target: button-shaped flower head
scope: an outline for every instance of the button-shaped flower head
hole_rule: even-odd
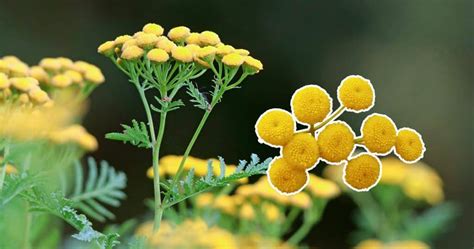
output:
[[[262,114],[256,123],[255,127],[258,138],[260,143],[264,143],[270,146],[282,146],[288,143],[293,137],[295,129],[295,123],[292,115],[288,112],[282,109],[278,109],[274,108],[276,109],[271,109]]]
[[[194,57],[192,51],[187,47],[177,46],[179,47],[177,47],[173,49],[171,54],[174,59],[178,61],[186,63],[188,62],[192,62]]]
[[[355,134],[347,123],[340,121],[336,121],[329,124],[318,134],[317,140],[319,147],[320,157],[324,160],[329,163],[339,163],[344,160],[345,160],[351,155],[355,148],[354,137],[355,139]]]
[[[397,132],[397,129],[392,119],[385,115],[376,113],[370,115],[364,120],[362,124],[361,131],[364,146],[371,152],[380,155],[385,155],[391,152],[395,144]]]
[[[161,49],[156,49],[156,48],[151,50],[147,53],[147,57],[150,61],[158,63],[163,63],[167,61],[168,61],[169,57],[168,53],[165,50]]]
[[[357,75],[352,75],[343,79],[337,90],[339,102],[349,111],[356,113],[366,111],[373,107],[375,100],[375,92],[371,83],[370,80],[366,79],[361,76]]]
[[[299,134],[295,134],[291,140],[283,147],[282,152],[283,158],[291,165],[301,170],[307,170],[313,168],[316,164],[319,158],[319,151],[318,144],[315,138],[311,134],[307,133],[301,133]]]
[[[307,85],[297,90],[293,95],[291,101],[291,105],[292,111],[298,121],[305,124],[313,125],[317,123],[322,122],[332,110],[332,100],[328,93],[323,89],[316,85]]]
[[[164,31],[163,27],[157,24],[153,23],[147,23],[143,28],[143,32],[146,33],[153,34],[157,36],[158,36],[162,35]]]
[[[17,77],[19,78],[13,77],[15,78],[10,78],[10,81],[13,87],[23,92],[27,92],[36,87],[40,84],[39,83],[35,78],[29,77]]]
[[[176,42],[184,42],[186,39],[190,34],[191,33],[189,28],[184,26],[177,26],[179,27],[172,28],[168,33],[168,38],[173,41]]]
[[[344,171],[343,178],[345,184],[352,189],[356,191],[361,192],[368,191],[377,184],[381,177],[382,172],[381,163],[379,159],[374,155],[366,153],[361,153],[348,161],[344,167]]]
[[[263,70],[263,65],[261,61],[250,56],[245,56],[244,59],[244,63],[243,68],[247,74],[255,74],[262,70]]]
[[[292,194],[300,191],[304,188],[307,183],[309,178],[307,172],[303,170],[298,170],[289,164],[282,158],[275,158],[271,163],[268,170],[267,174],[270,184],[278,191],[283,194]]]
[[[127,60],[134,60],[138,59],[142,57],[144,53],[144,50],[141,48],[135,45],[130,45],[132,46],[127,46],[124,50],[121,55],[121,58]]]
[[[226,55],[222,58],[222,62],[227,66],[232,67],[237,67],[241,66],[244,62],[245,61],[245,57],[239,54],[234,52]]]
[[[113,55],[114,53],[115,46],[115,42],[113,41],[107,41],[103,43],[98,47],[98,53],[108,56]]]
[[[204,31],[200,33],[199,38],[200,44],[201,46],[205,46],[209,45],[214,46],[220,43],[220,39],[218,35],[214,32],[210,31]]]
[[[420,134],[414,130],[409,128],[403,128],[398,131],[395,146],[395,152],[398,157],[402,160],[407,163],[414,163],[420,160],[423,156],[426,149],[424,143]]]
[[[6,74],[2,73],[0,73],[0,89],[5,89],[9,88],[10,84],[10,82]]]

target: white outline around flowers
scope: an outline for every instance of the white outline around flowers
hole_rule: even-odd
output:
[[[363,77],[364,76],[356,75],[350,75],[348,76],[347,76],[342,80],[337,89],[337,98],[340,104],[343,105],[343,103],[340,98],[340,89],[346,79],[350,77],[356,77],[368,82],[369,85],[373,92],[373,97],[372,102],[370,106],[364,109],[358,110],[351,109],[347,107],[345,107],[346,111],[355,113],[359,113],[369,111],[375,104],[376,95],[375,90],[370,80]]]
[[[347,160],[343,166],[343,172],[342,179],[345,185],[351,189],[357,192],[367,192],[377,185],[378,185],[379,182],[382,176],[382,173],[383,169],[381,161],[377,156],[372,153],[367,152],[363,152],[353,156],[352,156]],[[346,181],[346,169],[349,162],[350,161],[359,157],[363,155],[368,155],[374,157],[378,163],[379,167],[379,172],[378,176],[376,180],[373,184],[366,188],[362,189],[357,189],[353,187],[348,183]]]
[[[260,115],[256,122],[254,126],[256,135],[260,144],[264,144],[274,148],[281,148],[284,146],[282,145],[273,145],[267,142],[262,138],[260,136],[258,132],[257,124],[260,122],[264,115],[268,113],[269,112],[277,110],[279,111],[283,111],[289,114],[292,118],[294,123],[293,134],[293,135],[296,133],[297,129],[296,120],[293,114],[286,110],[281,108],[273,108],[269,109]]]
[[[302,124],[300,125],[308,126],[308,128],[312,127],[322,122],[324,122],[325,119],[333,113],[333,100],[332,98],[326,90],[320,86],[315,84],[310,84],[299,88],[293,93],[291,98],[290,101],[290,106],[291,112],[295,119],[297,123]],[[314,124],[311,124],[305,123],[299,120],[294,113],[293,102],[294,99],[296,94],[301,91],[307,88],[315,88],[313,87],[320,89],[323,93],[327,94],[326,95],[329,99],[330,104],[329,109],[330,110],[328,114],[325,116],[324,116],[323,120]]]
[[[424,154],[426,151],[426,149],[424,141],[422,138],[422,135],[415,130],[411,128],[405,127],[401,127],[403,128],[398,129],[397,134],[397,139],[400,132],[400,131],[404,130],[408,130],[414,132],[419,138],[422,144],[422,151],[421,156],[414,160],[410,161],[408,161],[402,158],[398,153],[396,150],[396,146],[394,146],[394,154],[402,161],[407,164],[414,164],[418,162],[422,159],[424,158]]]
[[[315,137],[318,142],[320,133],[326,129],[328,125],[339,123],[345,126],[349,129],[353,136],[353,141],[356,137],[356,135],[352,128],[344,121],[339,120],[335,120],[330,122],[322,128],[320,132],[317,133],[316,137]],[[327,161],[327,160],[321,157],[321,152],[319,159],[329,165],[341,165],[341,163],[343,163],[347,161],[347,159],[344,159],[340,161],[336,162]],[[353,154],[356,149],[357,145],[355,142],[354,145],[348,157],[349,157]]]
[[[369,115],[363,120],[363,121],[360,128],[360,138],[363,138],[363,127],[364,127],[366,122],[370,117],[378,115],[380,116],[384,116],[386,118],[392,123],[395,128],[395,140],[398,135],[398,129],[394,121],[388,116],[384,114],[378,113],[373,113]],[[369,150],[365,144],[356,144],[356,146],[361,147],[362,147],[368,152],[375,155],[380,156],[386,156],[395,151],[395,143],[388,152],[384,153],[373,152]]]
[[[272,165],[276,160],[281,158],[281,159],[285,160],[282,156],[281,154],[280,156],[274,157],[270,163],[268,168],[266,172],[267,180],[269,183],[272,189],[273,189],[279,193],[281,195],[287,196],[291,196],[295,195],[299,193],[305,189],[309,183],[310,179],[308,170],[305,170],[306,180],[303,186],[297,190],[293,192],[288,192],[290,193],[280,191],[271,181],[269,172],[272,166]]]

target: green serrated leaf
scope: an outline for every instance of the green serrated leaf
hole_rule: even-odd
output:
[[[113,132],[105,135],[106,139],[121,141],[125,143],[129,143],[140,148],[151,148],[152,146],[146,124],[141,122],[134,120],[132,122],[132,126],[124,125],[122,124],[123,129],[124,129],[122,133]]]

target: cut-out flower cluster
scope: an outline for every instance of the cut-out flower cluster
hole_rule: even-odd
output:
[[[280,156],[274,158],[268,170],[268,180],[275,189],[283,194],[294,194],[302,190],[308,183],[309,179],[308,172],[312,169],[321,161],[330,164],[344,164],[343,180],[346,185],[356,191],[367,191],[376,185],[380,178],[382,169],[378,156],[387,155],[393,151],[402,160],[407,163],[414,163],[423,157],[425,148],[421,135],[414,130],[409,128],[398,129],[392,120],[387,115],[375,113],[366,117],[362,124],[360,131],[361,135],[357,136],[349,125],[342,121],[333,121],[345,111],[358,113],[370,110],[375,102],[375,91],[369,80],[357,75],[352,75],[343,79],[337,90],[337,95],[340,106],[337,110],[333,111],[333,101],[329,94],[323,89],[317,85],[307,85],[297,90],[293,95],[291,101],[291,107],[292,113],[282,109],[271,109],[262,114],[255,125],[256,133],[260,142],[280,149]],[[356,147],[363,147],[368,152],[354,154]],[[297,131],[297,122],[307,127]]]

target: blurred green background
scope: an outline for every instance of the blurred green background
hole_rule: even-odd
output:
[[[229,92],[211,117],[192,154],[204,158],[222,155],[231,164],[254,153],[267,157],[276,155],[278,151],[258,144],[253,127],[258,116],[268,108],[277,107],[289,109],[289,100],[294,90],[306,84],[315,83],[325,87],[334,98],[339,81],[349,74],[359,74],[371,80],[376,90],[377,97],[374,111],[384,113],[392,117],[399,127],[407,126],[415,128],[422,134],[428,149],[424,160],[436,169],[444,179],[447,198],[461,204],[463,214],[451,231],[437,241],[436,248],[472,248],[472,232],[474,228],[474,200],[472,190],[474,153],[473,110],[474,1],[464,0],[341,1],[218,1],[202,1],[180,0],[171,1],[53,0],[0,0],[0,55],[14,54],[30,64],[36,63],[44,56],[64,56],[88,61],[98,65],[106,76],[108,82],[96,90],[91,99],[90,111],[84,125],[99,139],[100,149],[92,156],[108,160],[129,175],[128,199],[117,212],[120,222],[147,211],[142,199],[152,196],[152,182],[146,178],[145,171],[151,164],[148,153],[120,143],[104,140],[104,133],[121,129],[119,123],[128,123],[133,118],[144,120],[141,104],[135,91],[122,74],[106,59],[95,52],[99,44],[116,36],[137,31],[147,22],[156,22],[167,28],[184,24],[195,31],[215,30],[224,42],[250,50],[255,57],[262,59],[265,70],[256,76],[248,79],[241,90]],[[353,205],[348,198],[340,198],[330,204],[321,224],[316,227],[307,242],[311,245],[326,248],[347,248],[347,235],[354,227],[351,218]],[[188,104],[186,108],[171,114],[163,150],[164,154],[182,154],[202,112]],[[358,129],[365,115],[345,114],[341,117]],[[201,90],[209,89],[209,82],[200,81]]]

